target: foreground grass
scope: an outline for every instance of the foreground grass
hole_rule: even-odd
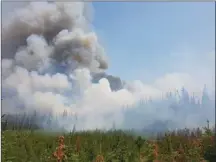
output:
[[[6,130],[2,132],[2,162],[48,162],[61,161],[76,162],[131,162],[153,161],[164,162],[201,162],[207,161],[211,162],[215,161],[216,153],[214,132],[206,128],[203,133],[198,129],[192,132],[186,129],[175,132],[171,132],[158,136],[157,140],[148,140],[141,137],[135,137],[119,131],[102,132],[98,131],[88,132],[79,132],[64,134],[60,134],[40,132],[24,130]],[[56,151],[58,147],[60,151]],[[56,160],[58,156],[60,160]],[[57,138],[61,135],[60,139]]]

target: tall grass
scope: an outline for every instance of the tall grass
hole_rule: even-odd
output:
[[[214,135],[215,128],[210,128],[208,121],[207,126],[203,128],[199,128],[191,130],[189,129],[184,129],[166,132],[157,134],[156,138],[145,138],[140,136],[136,137],[129,133],[119,130],[110,130],[106,132],[98,130],[92,131],[83,131],[81,132],[75,131],[68,133],[61,132],[49,134],[44,131],[36,131],[38,128],[26,126],[21,122],[14,123],[10,122],[10,127],[2,130],[2,157],[3,161],[21,162],[26,161],[38,162],[39,161],[47,162],[56,161],[61,162],[65,161],[72,162],[70,161],[91,162],[135,162],[147,161],[170,162],[196,162],[207,161],[211,162],[215,161],[216,156],[215,137],[215,133]],[[6,118],[4,114],[3,118]],[[58,142],[55,142],[57,138]],[[16,119],[21,120],[17,117]]]

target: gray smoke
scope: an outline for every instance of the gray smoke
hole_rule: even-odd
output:
[[[110,87],[113,91],[117,91],[118,90],[123,89],[125,84],[124,81],[122,81],[120,77],[112,76],[114,75],[109,75],[104,72],[102,73],[98,73],[92,74],[92,82],[98,83],[100,79],[105,78],[109,81]]]
[[[193,76],[186,73],[171,73],[157,79],[150,84],[145,84],[138,80],[130,82],[123,82],[120,78],[104,73],[108,66],[108,61],[105,51],[98,40],[97,35],[91,28],[92,11],[91,4],[82,2],[35,2],[33,3],[22,3],[19,8],[10,9],[13,13],[7,13],[7,18],[4,17],[2,33],[2,94],[3,98],[2,103],[2,112],[11,114],[20,112],[31,113],[35,111],[43,116],[43,114],[54,114],[57,118],[52,116],[45,118],[52,122],[48,125],[40,118],[36,119],[43,128],[52,128],[63,127],[68,130],[73,129],[75,123],[77,129],[111,128],[114,122],[118,128],[140,128],[154,125],[155,121],[173,121],[179,127],[189,126],[193,127],[205,122],[207,118],[213,122],[214,99],[209,99],[208,103],[201,106],[198,103],[190,104],[187,99],[186,103],[182,104],[181,99],[184,95],[161,99],[162,95],[168,92],[178,90],[184,86],[188,91],[188,96],[194,95],[198,98],[202,98],[202,92],[200,89],[207,80],[210,83],[211,91],[214,90],[214,77],[215,73],[212,73],[213,62],[206,64],[212,66],[207,69],[206,77]],[[199,112],[193,109],[188,110],[184,109],[193,107],[199,108]],[[68,115],[60,116],[60,114],[67,112]],[[140,104],[141,101],[149,101],[144,104]],[[173,107],[178,107],[179,111],[175,111]],[[211,59],[216,56],[211,54]],[[154,102],[149,102],[151,98]]]
[[[101,69],[108,69],[108,64],[107,59],[104,53],[104,50],[99,43],[97,39],[97,35],[93,32],[90,32],[88,27],[89,21],[88,16],[89,14],[88,9],[88,5],[85,3],[74,2],[68,3],[58,2],[54,3],[40,2],[29,3],[28,7],[15,11],[14,15],[3,25],[2,34],[2,58],[14,59],[17,65],[23,66],[26,68],[33,70],[37,69],[39,64],[43,63],[44,60],[49,59],[54,62],[68,65],[68,68],[86,67],[94,71]]]

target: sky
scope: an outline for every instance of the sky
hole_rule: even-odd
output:
[[[17,106],[26,110],[31,110],[35,109],[45,113],[51,110],[57,113],[65,111],[78,114],[83,120],[79,127],[83,129],[111,127],[111,123],[115,122],[121,125],[127,120],[122,110],[126,107],[136,111],[135,104],[142,100],[151,97],[155,102],[149,106],[141,105],[145,121],[140,123],[153,122],[157,120],[176,120],[181,123],[184,115],[186,125],[198,124],[207,118],[214,119],[213,112],[215,108],[213,103],[215,92],[215,4],[208,2],[186,2],[161,2],[93,2],[93,24],[86,23],[86,10],[85,5],[78,3],[59,4],[37,3],[30,5],[10,19],[8,13],[26,5],[26,2],[6,3],[2,11],[2,21],[10,20],[4,24],[2,35],[5,44],[3,52],[5,57],[12,53],[13,59],[2,59],[2,86],[6,95],[2,102],[7,112],[17,112]],[[189,94],[198,97],[202,97],[203,88],[206,83],[212,98],[207,106],[194,114],[193,109],[187,109],[190,104],[182,108],[180,113],[176,114],[175,110],[171,110],[168,104],[172,104],[173,100],[169,103],[160,99],[167,92],[175,92],[185,87]],[[110,84],[107,79],[103,78],[97,83],[92,83],[90,72],[97,70],[99,64],[105,69],[108,65],[107,73],[119,77],[127,82],[120,91],[111,91]],[[66,66],[75,65],[74,69],[60,73],[54,67],[54,74],[50,75],[49,69],[56,66],[51,62],[59,59],[55,57],[67,54],[62,60],[72,58]],[[68,129],[72,129],[71,119],[59,119],[62,125],[68,124]],[[63,26],[60,33],[56,33],[59,29],[59,23]],[[109,64],[105,58],[103,51],[108,55]],[[12,99],[9,92],[16,92]],[[26,45],[22,46],[22,39],[26,40]],[[79,97],[75,96],[73,91],[78,91]],[[165,108],[159,114],[157,108]],[[86,31],[89,26],[94,30]],[[108,123],[106,117],[111,117]],[[11,48],[16,52],[10,52]],[[40,75],[41,70],[45,73]]]
[[[98,39],[105,49],[106,54],[109,60],[109,66],[107,73],[118,76],[124,80],[130,81],[135,80],[140,80],[147,84],[151,84],[169,76],[175,80],[181,79],[183,74],[189,75],[193,78],[192,82],[199,80],[199,86],[206,84],[214,84],[215,80],[215,6],[214,2],[93,2],[93,18],[92,25],[93,29],[97,34]],[[15,3],[5,3],[5,7],[1,9],[3,14],[2,21],[8,17],[3,15],[9,11],[13,11],[14,6],[18,7],[23,6],[24,2],[17,2]],[[184,85],[184,81],[179,81],[181,85]],[[165,79],[165,82],[171,82]],[[179,77],[173,76],[173,74]]]
[[[110,61],[109,73],[119,76],[126,80],[139,79],[146,82],[150,82],[160,76],[162,76],[168,73],[179,72],[187,72],[191,69],[191,73],[195,72],[191,68],[197,69],[197,66],[205,66],[206,64],[200,61],[215,49],[215,4],[212,2],[134,2],[94,2],[94,18],[93,25],[103,44]],[[119,64],[119,59],[122,62]]]

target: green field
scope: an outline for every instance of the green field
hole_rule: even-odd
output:
[[[201,162],[207,161],[211,162],[215,161],[216,153],[214,133],[215,132],[206,127],[203,132],[199,129],[191,131],[186,129],[175,132],[171,132],[164,134],[158,135],[156,139],[149,139],[139,136],[130,135],[121,131],[115,131],[103,132],[97,131],[62,133],[45,133],[44,131],[26,130],[18,129],[20,130],[2,130],[2,162],[53,162],[58,161],[54,154],[58,147],[64,146],[58,155],[62,157],[62,161],[75,162],[146,162],[150,162],[154,161],[163,162]],[[63,138],[60,145],[59,143],[59,136],[63,136]]]

